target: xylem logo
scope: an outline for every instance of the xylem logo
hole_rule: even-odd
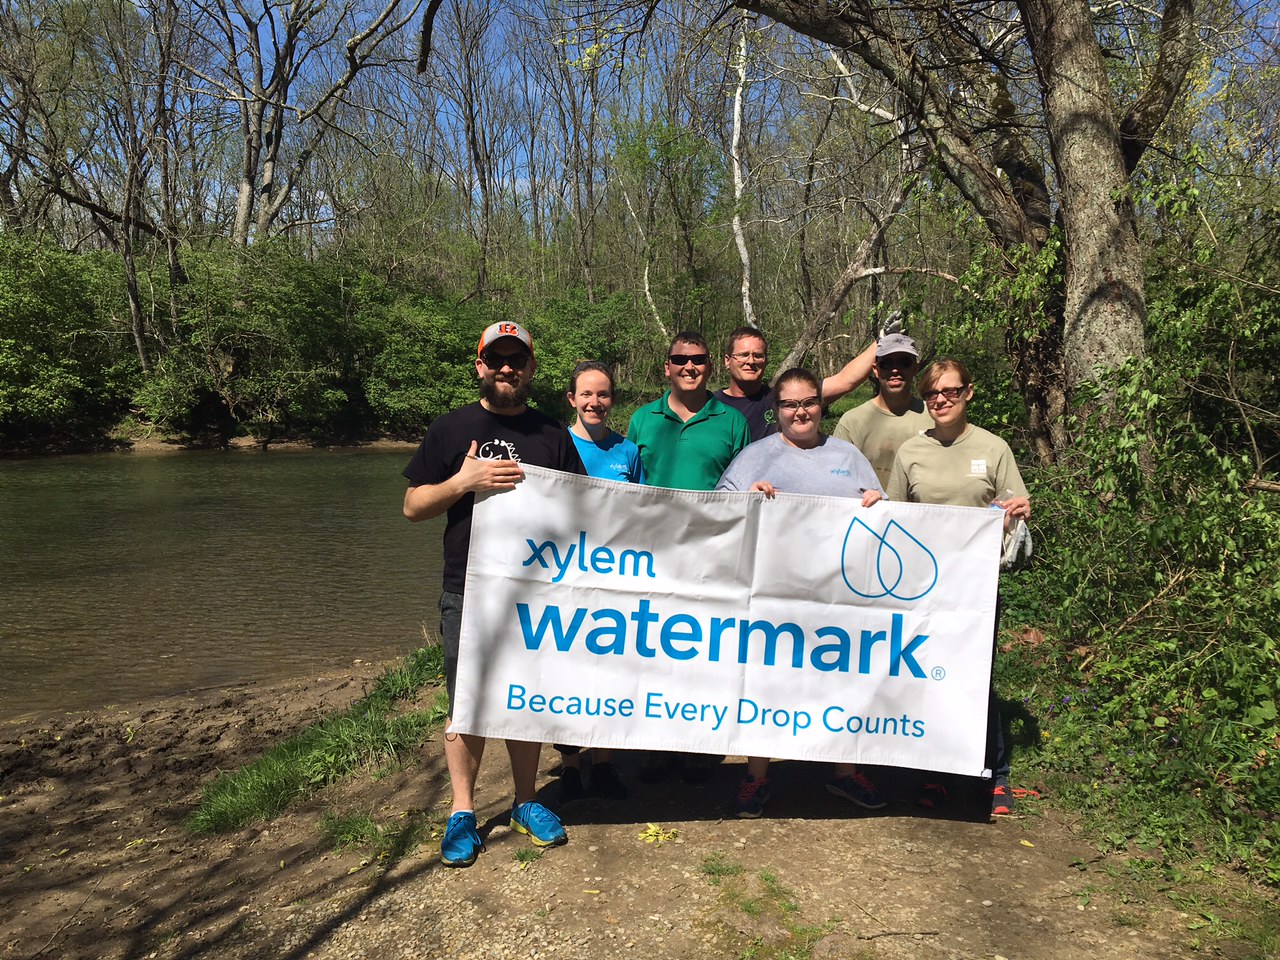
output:
[[[849,525],[842,547],[841,565],[844,582],[854,594],[867,599],[890,597],[904,601],[918,600],[930,592],[938,581],[938,565],[935,556],[923,543],[894,520],[889,522],[882,533],[878,533],[856,516]]]

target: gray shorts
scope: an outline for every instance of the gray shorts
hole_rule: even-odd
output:
[[[443,592],[439,600],[440,626],[443,641],[446,688],[451,708],[455,695],[460,639],[461,620],[463,605],[463,596],[457,593]]]

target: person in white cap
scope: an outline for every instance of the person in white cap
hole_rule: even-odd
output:
[[[832,435],[837,438],[853,444],[870,460],[883,489],[887,489],[894,461],[899,447],[908,439],[934,426],[923,403],[913,392],[913,380],[919,368],[919,353],[913,339],[901,333],[892,333],[880,338],[876,346],[874,374],[880,387],[876,396],[842,415]]]
[[[479,341],[475,365],[481,396],[479,401],[449,412],[431,423],[419,448],[403,473],[410,483],[404,498],[403,515],[415,522],[446,514],[444,537],[444,586],[440,601],[441,625],[445,651],[446,685],[451,705],[454,701],[463,597],[475,494],[482,491],[509,490],[523,477],[522,462],[584,475],[586,471],[567,428],[557,420],[527,407],[530,385],[537,368],[531,336],[520,324],[505,320],[486,327]],[[485,745],[485,737],[450,734],[446,724],[445,751],[454,803],[442,842],[441,859],[446,866],[465,867],[473,863],[484,846],[477,829],[473,793]],[[560,845],[568,840],[559,818],[535,799],[539,743],[507,740],[515,791],[510,826],[540,846]]]

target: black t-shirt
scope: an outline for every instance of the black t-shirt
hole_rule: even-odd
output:
[[[478,402],[450,412],[432,422],[419,448],[403,472],[412,486],[442,483],[458,472],[473,439],[478,445],[477,456],[481,459],[506,459],[583,475],[586,471],[566,426],[544,414],[531,409],[514,416],[491,413]],[[460,594],[464,590],[472,517],[475,495],[468,492],[447,509],[444,542],[444,590]]]
[[[723,388],[715,393],[716,399],[741,413],[748,422],[752,443],[778,432],[779,428],[773,408],[774,393],[771,386],[766,386],[752,397],[738,397],[729,395]]]

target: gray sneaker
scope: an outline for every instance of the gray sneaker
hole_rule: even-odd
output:
[[[837,778],[829,782],[826,788],[828,793],[848,800],[863,809],[876,810],[884,808],[887,802],[874,785],[865,775],[856,772],[850,775]]]

